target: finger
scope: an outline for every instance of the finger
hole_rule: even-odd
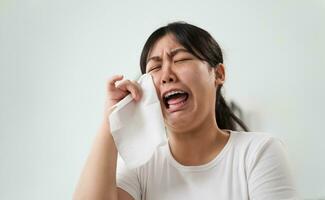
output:
[[[116,82],[121,80],[123,79],[123,75],[116,75],[112,76],[112,77],[108,79],[107,83],[108,89],[112,90],[113,89],[115,88],[115,84]]]
[[[133,82],[137,88],[138,90],[138,99],[135,100],[140,100],[140,99],[142,96],[142,91],[141,87],[139,83],[135,81],[133,81]]]
[[[140,96],[140,91],[137,85],[133,82],[129,80],[125,80],[116,86],[116,87],[124,91],[130,92],[132,96],[135,100],[139,100]]]

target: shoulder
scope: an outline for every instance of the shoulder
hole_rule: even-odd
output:
[[[269,133],[263,132],[235,132],[234,134],[233,147],[237,153],[241,157],[244,162],[247,172],[248,178],[254,173],[265,173],[270,172],[269,174],[273,174],[269,171],[272,169],[275,174],[277,170],[278,171],[285,172],[287,174],[291,173],[288,171],[290,164],[287,152],[287,147],[283,140]]]
[[[289,199],[298,199],[299,195],[296,188],[295,183],[291,169],[291,163],[287,153],[287,147],[283,140],[269,133],[261,132],[238,132],[234,134],[236,139],[234,143],[242,147],[240,152],[244,157],[245,172],[249,187],[249,192],[252,199],[282,199],[292,197]]]
[[[233,153],[240,157],[244,158],[246,164],[251,167],[262,158],[266,159],[269,157],[281,157],[286,156],[287,147],[283,141],[279,138],[267,132],[244,132],[232,131],[232,145],[231,150],[232,148]]]
[[[158,147],[154,153],[148,161],[144,164],[138,167],[131,169],[126,166],[125,163],[121,157],[118,157],[117,169],[116,180],[117,186],[119,187],[131,195],[135,199],[141,199],[141,193],[145,191],[148,187],[157,177],[161,176],[162,172],[166,171],[167,163],[167,151],[168,145],[165,145]]]
[[[265,146],[272,143],[279,143],[280,145],[284,145],[284,142],[279,138],[270,133],[266,132],[250,132],[236,131],[232,131],[231,134],[233,134],[232,137],[232,141],[233,145],[237,148],[246,148],[251,150],[252,151],[256,151],[260,150]]]

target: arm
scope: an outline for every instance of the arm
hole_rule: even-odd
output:
[[[116,172],[117,152],[113,139],[109,131],[109,126],[107,122],[102,122],[102,123],[96,136],[90,153],[88,157],[79,180],[77,187],[75,191],[73,199],[76,200],[86,200],[90,199],[99,200],[109,199],[113,200],[117,200],[116,176]]]
[[[125,97],[127,94],[132,93],[133,98],[136,100],[140,100],[140,89],[138,85],[132,81],[126,80],[117,86],[116,87],[115,82],[121,80],[123,76],[114,76],[108,81],[107,88],[108,95],[105,105],[103,121],[102,121],[93,143],[91,150],[84,167],[73,195],[73,200],[107,200],[105,199],[114,200],[132,200],[132,198],[123,190],[117,188],[116,183],[117,150],[112,136],[110,130],[108,116],[112,112],[111,107]]]

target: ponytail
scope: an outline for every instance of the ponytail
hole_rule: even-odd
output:
[[[216,92],[216,98],[215,113],[217,124],[220,129],[223,129],[236,130],[236,123],[245,131],[249,131],[247,126],[245,125],[243,121],[242,121],[236,116],[234,114],[230,108],[227,104],[224,98],[221,93],[221,91],[222,85],[219,85]]]

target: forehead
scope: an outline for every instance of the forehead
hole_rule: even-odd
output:
[[[164,51],[168,51],[166,52],[169,53],[173,50],[181,48],[183,48],[185,49],[176,39],[172,34],[168,34],[157,40],[157,41],[153,46],[149,52],[147,58],[151,57],[152,56],[160,56]]]

